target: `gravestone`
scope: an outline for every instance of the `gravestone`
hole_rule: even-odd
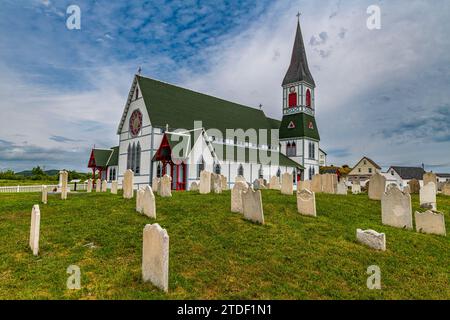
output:
[[[112,181],[111,184],[111,191],[110,189],[111,194],[117,194],[118,192],[118,181]]]
[[[142,195],[143,210],[143,214],[151,218],[157,219],[156,218],[156,210],[155,197],[153,192],[150,186],[147,185],[144,190],[143,197]]]
[[[48,187],[44,185],[42,187],[42,198],[41,200],[43,204],[47,204],[48,198]]]
[[[102,192],[107,192],[107,182],[108,181],[104,180],[102,182],[101,189],[102,187]]]
[[[126,199],[132,199],[133,197],[133,187],[134,181],[133,183],[134,178],[134,174],[132,170],[129,169],[125,171],[123,181],[123,198]]]
[[[219,176],[221,177],[221,185],[222,191],[228,190],[228,188],[227,177],[223,175]]]
[[[301,191],[297,192],[297,205],[298,213],[302,214],[303,215],[312,216],[316,217],[316,209],[315,194],[312,192],[306,189],[302,189]]]
[[[369,199],[376,200],[381,200],[381,198],[386,188],[386,178],[382,175],[378,173],[376,173],[370,178],[369,182],[369,186],[368,193]]]
[[[157,177],[154,177],[152,180],[152,189],[155,194],[159,194],[160,193],[159,189],[160,187],[160,183],[161,179]]]
[[[264,179],[260,178],[261,179],[257,179],[259,184],[259,189],[263,190],[267,189],[266,185],[266,181]]]
[[[280,190],[281,188],[280,181],[278,177],[277,176],[273,176],[270,178],[269,187],[272,190]]]
[[[443,214],[439,212],[429,210],[423,213],[415,212],[415,220],[416,228],[417,232],[421,232],[431,234],[441,235],[446,236],[445,218]]]
[[[172,197],[171,189],[171,185],[172,179],[169,175],[165,174],[161,179],[159,187],[159,195],[162,197]]]
[[[423,176],[423,184],[424,186],[428,184],[430,182],[434,183],[436,188],[435,189],[437,192],[437,187],[438,183],[436,174],[429,172],[430,173],[425,173]]]
[[[361,186],[360,181],[358,178],[357,180],[352,182],[352,194],[360,194],[361,192]]]
[[[321,193],[322,191],[322,176],[319,174],[317,174],[313,176],[311,182],[311,191],[315,193]]]
[[[100,179],[97,179],[96,182],[96,192],[101,192],[102,183]]]
[[[403,188],[403,192],[407,194],[411,194],[411,191],[409,185],[408,185]]]
[[[143,213],[143,208],[144,210],[143,203],[143,202],[145,191],[141,189],[138,189],[136,192],[136,211],[140,213]]]
[[[87,184],[86,189],[87,193],[91,193],[92,191],[93,180],[92,179],[88,179],[87,182]]]
[[[209,194],[211,191],[211,172],[210,172],[203,170],[200,174],[200,194]]]
[[[413,194],[419,194],[420,190],[420,183],[417,179],[413,179],[408,182],[408,185],[410,189],[410,193]]]
[[[282,174],[281,190],[281,194],[288,195],[292,195],[293,193],[293,178],[292,174],[285,172],[287,173]]]
[[[335,174],[323,174],[321,178],[322,182],[322,191],[323,193],[332,194],[336,194],[337,182],[337,175]]]
[[[336,194],[341,195],[347,195],[348,191],[348,188],[345,182],[345,181],[341,180],[337,185],[336,192]]]
[[[411,197],[409,193],[402,192],[397,186],[391,188],[386,192],[383,193],[381,200],[382,220],[382,224],[387,225],[394,227],[400,228],[413,229],[412,214]]]
[[[198,183],[195,181],[193,182],[192,182],[190,187],[190,191],[198,191],[199,189]]]
[[[40,226],[40,210],[39,205],[34,205],[32,209],[31,217],[30,234],[29,244],[34,256],[37,256],[39,252],[39,248]]]
[[[231,193],[231,212],[238,213],[243,213],[242,194],[243,191],[247,191],[248,187],[247,183],[243,182],[236,182],[233,187]]]
[[[357,229],[357,235],[356,233],[357,241],[371,248],[378,250],[385,251],[386,249],[386,237],[384,233],[379,233],[373,230],[365,230]]]
[[[216,194],[221,194],[222,192],[222,180],[220,175],[218,174],[212,173],[211,176],[211,187],[212,185],[211,192],[212,192]]]
[[[431,209],[433,210],[437,210],[436,201],[436,186],[433,182],[429,182],[429,183],[423,186],[420,190],[420,206],[423,208]]]
[[[302,190],[305,189],[311,191],[311,180],[308,180],[304,181],[299,181],[298,184],[298,190]]]
[[[448,196],[450,196],[450,182],[448,182],[444,184],[442,188],[442,194]]]
[[[61,198],[62,200],[66,200],[67,199],[68,187],[68,172],[66,171],[60,171],[61,190]]]
[[[248,220],[262,224],[264,224],[264,218],[262,202],[261,191],[259,190],[255,191],[251,187],[246,191],[242,191],[242,195],[243,213],[244,217]]]
[[[169,277],[169,236],[166,230],[161,228],[159,224],[152,224],[154,225],[147,224],[144,229],[143,234],[142,269],[142,273],[143,281],[153,283],[157,287],[168,293]]]

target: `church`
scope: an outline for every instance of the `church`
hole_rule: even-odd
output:
[[[236,176],[243,176],[248,183],[260,178],[269,181],[272,176],[280,176],[286,172],[293,174],[294,184],[301,180],[310,180],[314,174],[319,174],[319,160],[325,153],[319,149],[320,138],[315,116],[315,82],[309,69],[300,24],[298,20],[290,64],[282,83],[282,97],[281,106],[283,115],[281,121],[266,116],[262,110],[221,99],[136,74],[133,80],[117,132],[119,139],[119,146],[108,149],[92,149],[90,156],[88,166],[92,170],[94,178],[110,181],[118,180],[121,186],[125,170],[130,169],[134,172],[135,188],[152,183],[153,178],[167,174],[171,176],[173,190],[188,190],[191,183],[200,179],[200,171],[205,170],[226,176],[229,187],[233,186]]]

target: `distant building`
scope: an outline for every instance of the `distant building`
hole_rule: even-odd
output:
[[[450,173],[439,173],[435,174],[437,175],[438,182],[443,182],[441,183],[450,182]]]
[[[92,149],[89,161],[88,166],[92,170],[94,179],[96,176],[96,172],[98,172],[97,178],[99,178],[102,180],[113,181],[117,180],[118,176],[119,146],[108,149]]]
[[[362,185],[366,185],[364,184],[369,180],[371,176],[378,172],[379,174],[381,171],[381,167],[368,157],[363,157],[353,168],[349,173],[347,177],[349,181],[353,182],[359,179]]]
[[[424,184],[423,183],[423,176],[425,172],[422,167],[409,167],[395,166],[391,166],[384,175],[385,175],[389,184],[394,183],[402,189],[406,186],[410,180],[415,179],[419,181],[420,185]]]
[[[320,148],[319,149],[319,166],[322,167],[327,166],[327,153]]]

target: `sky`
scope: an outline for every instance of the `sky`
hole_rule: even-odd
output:
[[[302,11],[300,20],[310,68],[316,83],[316,118],[321,137],[321,148],[328,153],[328,164],[354,166],[362,156],[368,156],[385,169],[392,165],[421,166],[435,172],[450,172],[450,0],[402,0],[320,0],[284,1],[261,0],[168,1],[42,0],[2,0],[0,10],[0,169],[26,170],[38,165],[47,169],[71,169],[86,171],[91,147],[108,148],[118,144],[117,129],[134,75],[141,66],[143,75],[254,107],[262,105],[267,116],[281,119],[281,84],[289,64],[297,20],[296,13]],[[81,8],[81,30],[69,30],[66,25],[68,6],[74,4]],[[367,7],[377,5],[381,10],[381,29],[369,31],[366,22],[369,17]]]

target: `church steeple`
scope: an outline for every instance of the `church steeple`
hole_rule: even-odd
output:
[[[315,83],[310,71],[308,65],[305,48],[301,30],[300,23],[298,20],[296,34],[289,68],[285,76],[283,81],[282,86],[284,86],[298,82],[304,81],[311,85],[314,89]]]

